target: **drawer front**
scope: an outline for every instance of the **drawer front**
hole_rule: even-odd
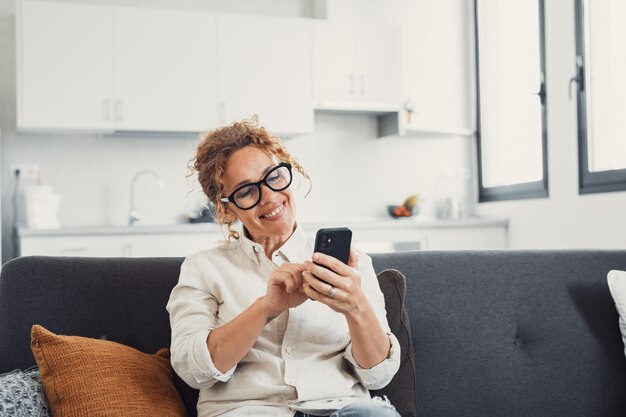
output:
[[[38,255],[55,256],[86,256],[90,257],[97,256],[124,256],[124,240],[122,236],[72,236],[52,237],[29,237],[20,239],[20,256]]]

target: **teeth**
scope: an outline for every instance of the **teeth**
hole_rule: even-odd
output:
[[[283,209],[283,205],[281,205],[272,212],[263,216],[263,217],[268,218],[274,217],[276,215]]]

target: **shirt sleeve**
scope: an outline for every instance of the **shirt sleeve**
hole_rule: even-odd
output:
[[[210,387],[219,381],[224,382],[228,381],[234,373],[236,365],[225,373],[220,372],[213,363],[207,344],[207,340],[211,331],[217,327],[217,315],[219,304],[217,297],[212,293],[203,279],[198,260],[193,257],[188,257],[182,264],[178,283],[172,291],[166,308],[170,316],[170,324],[172,333],[171,352],[171,361],[173,369],[189,386],[198,389],[202,387]]]
[[[366,296],[371,304],[382,327],[388,336],[390,341],[390,350],[387,358],[380,363],[371,368],[364,368],[360,367],[354,358],[352,351],[352,343],[349,344],[344,353],[344,357],[352,366],[357,376],[367,389],[380,389],[388,384],[399,369],[401,355],[399,342],[395,336],[391,332],[387,319],[385,307],[384,296],[380,288],[376,274],[373,268],[371,259],[367,254],[359,253],[359,269],[361,273],[361,284]]]

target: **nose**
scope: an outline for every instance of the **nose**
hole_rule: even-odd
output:
[[[273,202],[277,199],[277,194],[280,192],[275,191],[270,188],[266,184],[262,184],[261,188],[260,186],[260,191],[261,195],[260,204],[272,203]]]

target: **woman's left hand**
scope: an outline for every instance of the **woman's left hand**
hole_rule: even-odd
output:
[[[305,293],[312,299],[324,303],[334,310],[347,316],[358,315],[365,307],[368,302],[361,288],[361,277],[358,268],[358,255],[351,247],[349,260],[347,265],[333,257],[320,253],[313,253],[313,261],[305,261],[302,276],[305,281],[303,285]]]

